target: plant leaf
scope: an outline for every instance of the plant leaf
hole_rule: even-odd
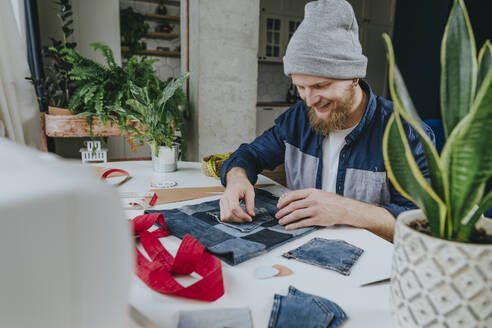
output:
[[[177,89],[181,87],[189,76],[190,76],[190,72],[187,72],[180,77],[171,81],[165,88],[160,97],[157,104],[158,108],[162,108],[164,107],[166,102],[173,96]]]
[[[486,181],[492,176],[492,134],[492,70],[489,71],[482,84],[470,112],[459,124],[448,139],[441,156],[442,163],[449,175],[451,207],[451,212],[456,230],[458,224],[481,199]],[[455,237],[458,232],[454,231]]]
[[[91,117],[96,116],[96,114],[92,112],[80,112],[82,113],[78,113],[74,116],[77,117]]]
[[[461,222],[462,227],[460,229],[457,236],[457,240],[465,242],[470,240],[470,236],[477,223],[480,218],[488,209],[492,207],[492,190],[484,197],[473,214],[470,218],[466,223]]]
[[[97,42],[89,44],[95,51],[100,50],[102,54],[106,60],[107,63],[110,68],[116,67],[117,65],[114,59],[113,53],[110,47],[106,45]]]
[[[452,131],[459,121],[468,114],[470,108],[475,95],[477,76],[477,66],[475,42],[471,26],[463,0],[455,0],[445,29],[441,47],[441,81],[440,90],[441,108],[444,130],[446,137],[450,135]]]
[[[148,106],[150,105],[150,101],[148,95],[149,94],[145,91],[146,87],[142,88],[130,81],[130,91],[134,98],[144,106]]]
[[[489,39],[484,44],[479,53],[478,62],[479,67],[478,71],[477,82],[477,92],[478,92],[487,74],[492,67],[492,46]]]
[[[147,108],[141,103],[135,99],[128,99],[126,103],[129,107],[138,113],[143,117],[145,117],[147,114]]]
[[[440,163],[439,156],[434,145],[422,127],[423,124],[414,106],[403,79],[395,63],[394,53],[390,37],[385,33],[383,37],[385,43],[389,65],[389,84],[391,96],[394,104],[394,108],[410,125],[414,127],[418,134],[421,143],[423,147],[424,155],[428,165],[429,176],[432,182],[432,186],[442,200],[448,200],[447,189],[447,181],[446,177],[443,173],[443,169]]]
[[[394,112],[391,117],[386,127],[383,139],[383,154],[388,176],[396,189],[405,197],[409,199],[422,209],[428,220],[431,232],[435,236],[443,236],[446,213],[446,206],[443,202],[426,181],[414,159],[412,151],[410,147],[398,112]]]

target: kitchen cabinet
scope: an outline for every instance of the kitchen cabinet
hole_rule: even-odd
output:
[[[258,57],[259,60],[265,62],[277,62],[281,63],[287,47],[288,42],[301,22],[303,18],[288,17],[270,14],[269,15],[265,14],[260,16],[260,30],[263,31],[260,35],[260,41]]]
[[[284,54],[284,46],[286,42],[284,29],[285,21],[283,17],[276,15],[268,14],[270,15],[260,15],[260,30],[263,31],[260,36],[259,54],[258,55],[260,61],[281,62]]]
[[[260,4],[260,26],[258,58],[260,62],[276,62],[281,63],[288,43],[295,31],[302,21],[304,14],[304,7],[308,0],[262,0]]]

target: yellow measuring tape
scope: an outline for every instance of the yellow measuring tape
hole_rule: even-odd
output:
[[[232,153],[233,152],[230,152],[224,155],[219,154],[215,154],[211,155],[209,159],[207,160],[206,164],[208,171],[212,177],[213,177],[220,180],[220,171],[216,164],[217,161],[224,161],[228,159]]]

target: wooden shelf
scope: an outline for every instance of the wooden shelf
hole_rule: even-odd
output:
[[[65,115],[50,115],[45,113],[41,113],[41,118],[43,121],[45,128],[44,132],[47,137],[62,137],[66,138],[81,137],[90,137],[90,128],[85,117],[77,117],[73,115],[69,116]],[[98,118],[95,118],[92,125],[93,137],[122,136],[129,136],[134,135],[133,133],[123,132],[120,131],[116,123],[108,121],[104,127],[100,122]],[[129,124],[134,127],[138,126],[137,122]]]
[[[181,52],[179,51],[166,51],[162,50],[146,49],[148,50],[143,50],[135,52],[135,54],[140,55],[154,56],[167,57],[175,57],[180,58],[181,56]],[[121,49],[123,53],[129,52],[129,49],[126,47],[122,47]]]
[[[155,32],[149,32],[144,35],[145,38],[153,38],[169,40],[174,39],[179,37],[179,35],[175,33],[171,33]]]
[[[50,106],[48,112],[40,112],[41,134],[41,143],[42,151],[48,152],[47,137],[62,138],[91,137],[91,129],[87,121],[87,117],[76,116],[67,109],[59,108]],[[110,120],[107,121],[105,126],[102,125],[98,118],[94,118],[92,125],[92,136],[95,137],[122,136],[133,136],[136,134],[119,130],[118,124]],[[139,123],[135,121],[129,121],[127,125],[137,129],[142,130],[143,126]]]
[[[161,15],[153,13],[148,13],[144,16],[148,19],[159,20],[166,20],[180,23],[180,16],[175,16]]]

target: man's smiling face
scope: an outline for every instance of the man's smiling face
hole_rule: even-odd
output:
[[[332,131],[348,128],[347,124],[354,110],[355,90],[353,86],[353,80],[342,80],[310,75],[300,74],[291,74],[292,82],[298,89],[300,95],[309,109],[308,113],[312,128],[317,132],[325,136]]]

